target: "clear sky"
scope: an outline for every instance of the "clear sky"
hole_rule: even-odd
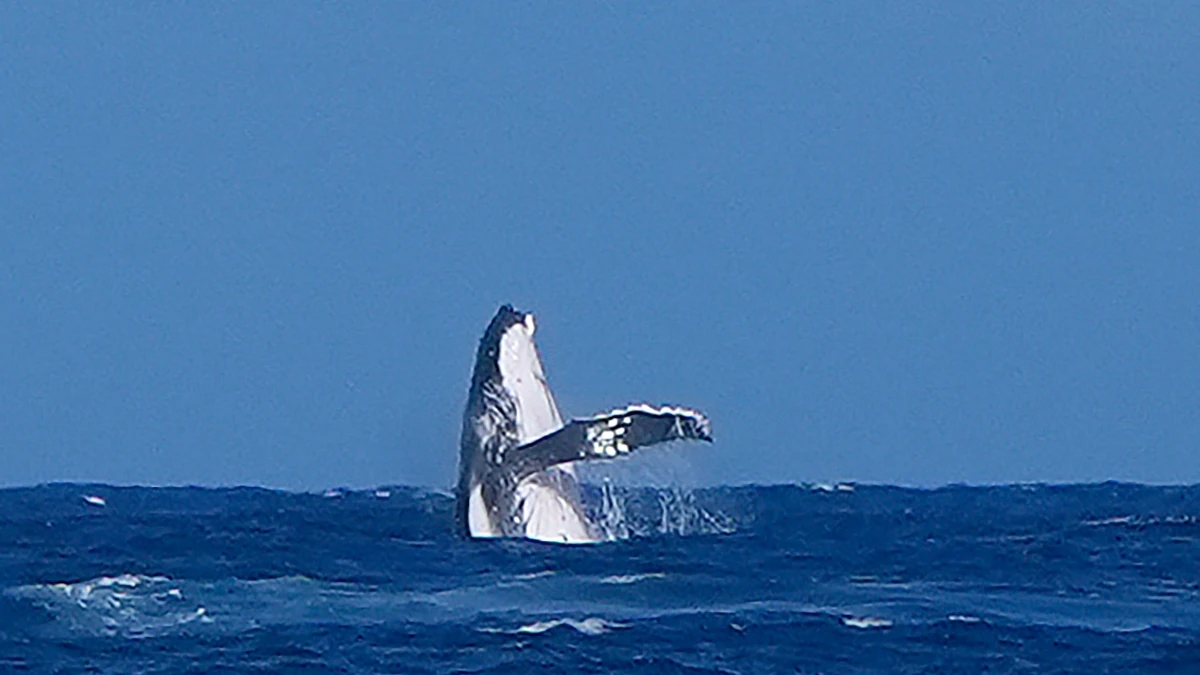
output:
[[[498,304],[509,302],[538,315],[542,357],[565,414],[581,415],[634,400],[698,406],[713,417],[716,446],[696,449],[695,466],[704,482],[862,481],[905,484],[1118,480],[1200,483],[1200,11],[1191,3],[614,3],[147,3],[33,2],[0,6],[0,485],[72,480],[151,484],[250,484],[292,488],[453,483],[460,421],[476,343]]]

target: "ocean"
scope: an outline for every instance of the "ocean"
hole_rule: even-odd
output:
[[[931,490],[862,485],[724,487],[691,491],[641,487],[590,489],[614,541],[588,546],[561,546],[514,540],[464,541],[454,537],[451,496],[404,486],[313,494],[258,489],[159,488],[66,484],[0,490],[0,672],[73,673],[521,673],[543,672],[742,673],[1200,673],[1200,488],[1107,483],[1084,485],[954,486]]]

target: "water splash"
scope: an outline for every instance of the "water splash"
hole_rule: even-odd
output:
[[[685,536],[703,534],[727,534],[736,531],[736,526],[732,519],[719,512],[711,512],[697,504],[694,491],[680,488],[673,488],[658,493],[660,515],[658,533]]]
[[[699,504],[694,490],[697,483],[693,466],[694,449],[669,445],[640,453],[637,457],[603,462],[591,462],[578,466],[579,476],[585,487],[589,515],[605,540],[614,541],[665,534],[683,536],[732,533],[737,529],[735,519],[710,506]]]
[[[612,484],[607,478],[600,487],[601,498],[593,521],[606,541],[614,541],[628,539],[631,533],[624,502]]]
[[[693,490],[681,487],[657,488],[637,488],[621,487],[607,481],[595,487],[593,498],[588,500],[589,514],[606,541],[624,540],[633,537],[650,537],[658,535],[690,536],[733,533],[737,529],[736,520],[720,511],[700,504]]]

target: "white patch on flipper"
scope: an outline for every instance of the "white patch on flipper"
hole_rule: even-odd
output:
[[[582,421],[588,421],[627,415],[637,412],[653,415],[673,415],[683,417],[688,417],[707,422],[707,417],[700,411],[686,407],[666,405],[662,406],[655,406],[650,404],[638,403],[596,414],[585,418],[578,418]],[[627,424],[630,420],[624,420]]]
[[[675,433],[681,440],[685,436],[682,425],[682,418],[691,419],[696,425],[703,435],[707,437],[711,435],[711,423],[703,413],[694,409],[678,406],[656,406],[643,403],[626,406],[583,418],[575,418],[577,422],[588,422],[603,421],[608,426],[614,428],[630,424],[633,419],[629,416],[633,413],[642,413],[654,416],[675,416]],[[588,440],[593,441],[594,437],[589,428]],[[627,452],[629,448],[616,448],[621,453]],[[600,452],[614,457],[616,453],[608,453]]]
[[[521,481],[516,490],[516,496],[521,506],[521,516],[525,523],[525,536],[530,539],[558,543],[594,543],[598,540],[592,529],[574,505],[557,490],[550,486],[538,482],[536,475]]]

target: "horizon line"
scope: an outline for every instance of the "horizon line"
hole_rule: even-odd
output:
[[[1075,487],[1116,485],[1164,488],[1185,488],[1200,487],[1200,483],[1185,483],[1149,482],[1114,479],[1086,481],[1018,481],[987,483],[960,481],[928,485],[922,485],[845,480],[839,481],[812,481],[765,483],[752,482],[707,484],[703,485],[669,485],[633,484],[619,487],[642,489],[656,489],[679,488],[696,491],[726,488],[771,488],[792,487],[824,492],[849,492],[859,488],[889,488],[930,492],[948,489],[976,489],[1026,487]],[[453,496],[454,486],[389,483],[366,487],[355,487],[340,485],[310,489],[244,483],[232,484],[167,483],[159,484],[133,483],[114,483],[90,481],[56,480],[27,484],[0,485],[0,491],[23,490],[53,487],[78,487],[118,489],[194,489],[218,491],[224,490],[251,489],[302,495],[306,494],[317,495],[368,493],[380,490],[399,489],[421,490]]]

